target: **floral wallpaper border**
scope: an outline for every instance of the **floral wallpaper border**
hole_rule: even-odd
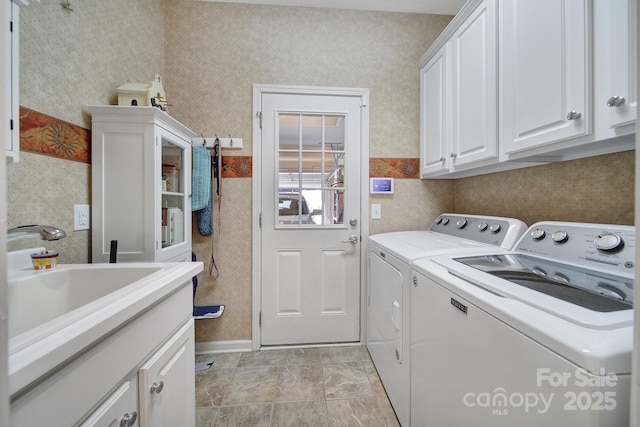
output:
[[[89,130],[21,106],[20,111],[20,146],[22,151],[47,155],[73,161],[91,164],[91,131]],[[370,158],[369,163],[369,177],[391,177],[401,179],[419,179],[419,158]],[[224,156],[225,166],[221,174],[225,178],[252,178],[252,156]]]
[[[370,158],[369,163],[369,177],[388,177],[402,179],[420,179],[420,158]]]
[[[91,163],[90,149],[91,143],[91,131],[86,129],[41,113],[21,106],[20,111],[20,151],[42,154],[83,163]]]

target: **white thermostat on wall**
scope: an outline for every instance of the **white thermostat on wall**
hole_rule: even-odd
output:
[[[387,178],[375,177],[370,179],[370,194],[394,194],[394,178]]]

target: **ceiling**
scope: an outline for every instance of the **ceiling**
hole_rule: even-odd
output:
[[[378,11],[434,14],[455,15],[467,0],[198,0],[204,1],[257,4],[286,6],[317,7],[339,9],[348,9]]]

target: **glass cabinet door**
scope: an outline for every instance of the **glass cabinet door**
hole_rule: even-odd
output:
[[[171,248],[184,243],[189,240],[187,225],[188,220],[187,215],[191,215],[190,206],[186,203],[189,199],[188,177],[186,174],[190,173],[190,154],[184,141],[177,141],[172,139],[167,135],[161,135],[160,160],[161,164],[159,180],[161,187],[161,251],[169,252]]]

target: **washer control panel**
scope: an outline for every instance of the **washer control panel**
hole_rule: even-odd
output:
[[[526,224],[519,220],[511,218],[471,215],[447,214],[441,214],[433,223],[428,231],[436,232],[452,236],[511,249],[521,236],[526,229]]]
[[[531,226],[521,238],[515,247],[516,251],[564,262],[577,264],[599,269],[615,271],[628,274],[633,272],[636,244],[635,227],[604,224],[571,223],[557,222],[540,222]]]

